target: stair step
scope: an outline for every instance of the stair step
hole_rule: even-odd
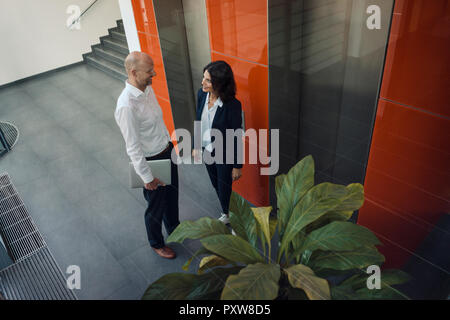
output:
[[[123,67],[126,56],[126,54],[121,53],[117,51],[113,50],[99,44],[92,47],[94,55],[100,57],[109,61],[115,64],[120,67]]]
[[[112,38],[120,40],[124,42],[126,42],[126,37],[125,33],[124,33],[120,30],[117,28],[113,28],[115,29],[110,29],[109,32],[112,37]]]
[[[118,79],[123,81],[127,79],[127,76],[124,67],[120,67],[113,63],[107,60],[99,58],[92,53],[90,53],[84,56],[84,57],[87,64],[91,65],[104,72]]]
[[[126,42],[116,39],[115,39],[110,36],[105,36],[107,37],[101,37],[100,39],[103,45],[108,48],[112,49],[119,52],[123,54],[128,54],[129,52],[129,50]]]
[[[124,32],[124,30],[123,21],[121,20],[117,20],[116,22],[119,29],[123,32]]]

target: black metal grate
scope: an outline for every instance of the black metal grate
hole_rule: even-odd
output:
[[[27,211],[22,200],[14,187],[10,182],[8,174],[5,174],[0,177],[0,233],[5,241],[5,244],[14,262],[17,262],[29,256],[46,245],[33,221]]]
[[[38,229],[29,215],[23,202],[10,180],[7,173],[0,175],[0,234],[4,240],[7,250],[15,263],[0,271],[0,291],[6,299],[17,300],[77,299],[73,291],[67,288],[64,276],[56,263]]]
[[[47,247],[41,249],[27,259],[21,261],[1,271],[0,272],[0,289],[7,300],[75,300],[76,298],[73,292],[66,287],[66,281],[62,273],[56,263]]]

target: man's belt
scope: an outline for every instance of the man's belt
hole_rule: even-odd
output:
[[[156,155],[152,156],[153,157],[159,156],[163,154],[169,150],[171,145],[171,141],[169,141],[167,146],[163,151]]]

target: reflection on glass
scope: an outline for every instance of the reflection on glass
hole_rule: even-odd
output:
[[[195,104],[194,95],[192,91],[192,80],[185,25],[182,2],[181,0],[166,1],[162,0],[155,0],[153,1],[164,65],[175,126],[177,128],[186,128],[192,133],[193,122],[195,117]]]
[[[352,182],[363,182],[377,101],[378,91],[383,65],[394,0],[269,0],[269,48],[270,128],[280,128],[280,173],[284,173],[299,160],[308,154],[312,154],[316,163],[316,182],[327,181],[344,184]],[[381,29],[369,30],[365,24],[370,15],[366,11],[369,5],[378,5],[381,10]]]

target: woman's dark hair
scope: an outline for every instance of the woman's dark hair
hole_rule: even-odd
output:
[[[236,93],[236,86],[234,78],[233,72],[229,64],[224,61],[218,60],[220,61],[214,61],[210,63],[204,67],[203,72],[207,70],[211,77],[211,81],[213,89],[218,94],[222,101],[226,102],[234,98]]]

